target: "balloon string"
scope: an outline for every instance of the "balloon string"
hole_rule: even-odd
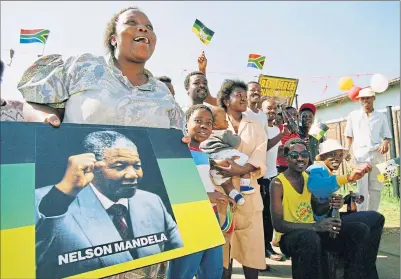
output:
[[[362,76],[372,76],[375,74],[369,73],[365,73],[361,74],[353,74],[349,75],[333,76],[311,76],[295,77],[298,79],[311,79],[313,83],[316,82],[317,79],[329,79],[338,77],[342,77],[346,76],[351,77],[356,77],[358,78]],[[224,72],[208,71],[208,73],[215,74],[234,75],[234,76],[243,75],[254,75],[250,73],[236,73]],[[180,69],[184,72],[191,71],[188,69]]]
[[[328,85],[326,84],[324,89],[321,95],[324,95],[328,87]]]

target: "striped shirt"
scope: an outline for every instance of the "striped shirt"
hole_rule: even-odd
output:
[[[210,175],[210,169],[209,158],[207,154],[199,149],[191,147],[190,146],[190,150],[193,158],[198,170],[198,172],[203,183],[205,189],[207,193],[215,192],[215,188],[211,180]],[[214,203],[213,206],[216,211],[215,205]]]

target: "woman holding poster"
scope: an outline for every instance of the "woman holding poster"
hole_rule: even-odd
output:
[[[152,24],[146,15],[137,8],[129,7],[115,14],[110,20],[105,31],[105,46],[108,52],[108,56],[96,56],[88,53],[64,59],[61,55],[51,55],[42,57],[27,69],[17,87],[27,102],[31,103],[31,109],[24,114],[27,121],[42,122],[48,122],[53,126],[58,126],[62,123],[95,124],[183,129],[183,112],[173,98],[165,84],[157,80],[145,69],[145,65],[152,55],[156,44],[156,36]],[[147,278],[156,278],[159,264],[146,268]],[[114,276],[123,278],[134,277],[139,271],[133,271]]]
[[[235,259],[243,265],[244,274],[246,279],[254,279],[258,278],[258,271],[266,269],[264,245],[263,224],[263,219],[262,214],[263,208],[263,204],[260,193],[260,187],[257,181],[258,178],[262,177],[266,169],[266,161],[267,139],[261,124],[253,120],[247,118],[244,113],[247,108],[247,85],[241,81],[226,80],[223,84],[218,94],[218,103],[226,112],[230,130],[241,137],[242,143],[238,150],[249,156],[248,162],[243,167],[236,164],[231,160],[227,160],[231,167],[219,167],[221,173],[225,176],[233,177],[232,181],[236,189],[240,190],[240,181],[239,176],[249,173],[251,174],[251,186],[255,188],[255,193],[244,196],[246,201],[244,205],[237,207],[234,213],[234,232],[230,234],[225,234],[226,239],[226,243],[223,247],[224,251],[224,271],[223,278],[231,278],[232,259]],[[226,211],[226,207],[218,205],[218,209],[220,220],[225,220]],[[222,187],[216,186],[220,191]]]
[[[107,26],[105,33],[105,46],[108,52],[108,56],[96,56],[88,53],[64,59],[61,55],[51,55],[42,57],[33,64],[24,74],[18,85],[19,90],[27,102],[31,103],[33,110],[27,115],[27,119],[39,122],[45,121],[56,127],[62,122],[69,123],[154,127],[161,128],[183,128],[183,112],[174,100],[165,84],[157,80],[145,69],[145,65],[152,55],[156,44],[156,35],[153,30],[153,26],[145,14],[136,8],[126,8],[113,16]]]

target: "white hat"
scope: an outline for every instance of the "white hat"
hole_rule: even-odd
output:
[[[330,139],[328,139],[319,145],[319,149],[320,153],[317,155],[321,155],[332,151],[339,150],[345,150],[345,149],[338,140]]]
[[[361,90],[360,90],[358,95],[357,98],[366,97],[368,97],[375,96],[375,92],[370,88],[365,88]]]

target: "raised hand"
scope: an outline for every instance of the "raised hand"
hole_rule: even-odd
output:
[[[202,51],[202,54],[199,56],[197,62],[198,60],[198,67],[199,71],[204,72],[206,71],[207,63],[207,59],[205,55],[205,53],[206,52]]]
[[[60,190],[65,193],[70,195],[75,196],[86,186],[93,180],[94,176],[93,172],[95,168],[100,168],[105,166],[105,163],[102,161],[97,161],[93,153],[86,153],[69,157],[67,169],[63,178],[61,182],[55,186]]]

